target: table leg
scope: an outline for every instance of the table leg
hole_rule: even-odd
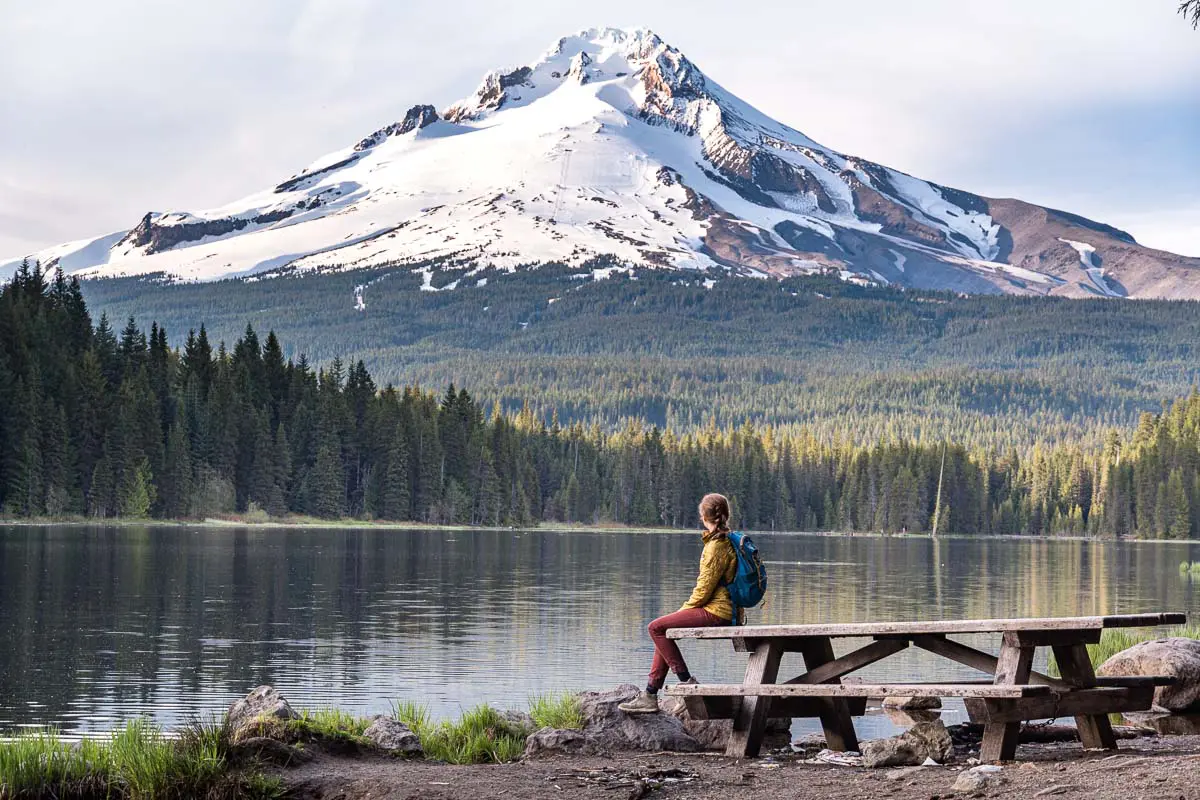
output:
[[[1090,688],[1096,686],[1096,678],[1086,646],[1081,644],[1053,646],[1053,650],[1062,678],[1074,687],[1081,688]],[[1082,745],[1086,749],[1117,749],[1117,744],[1108,716],[1103,714],[1077,715],[1075,719]]]
[[[757,756],[761,746],[767,722],[770,705],[770,697],[743,697],[735,714],[726,752],[728,756],[740,758]],[[744,679],[745,685],[771,684],[775,683],[782,654],[781,644],[768,641],[759,642],[750,656]]]
[[[1030,676],[1035,648],[1031,646],[1021,646],[1010,642],[1006,639],[1002,645],[994,676],[994,684],[1027,684]],[[980,757],[982,762],[1010,761],[1015,759],[1021,723],[1016,721],[1008,723],[988,723],[985,728]]]
[[[859,747],[848,703],[845,699],[825,698],[817,698],[822,709],[820,716],[828,748],[837,752],[858,751]],[[831,641],[828,637],[819,637],[804,641],[802,648],[806,668],[810,671],[835,659]]]

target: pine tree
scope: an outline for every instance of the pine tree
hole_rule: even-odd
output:
[[[345,473],[340,454],[340,448],[332,431],[323,431],[320,436],[313,465],[307,476],[307,510],[314,516],[330,519],[341,517],[344,513],[345,499]]]
[[[1194,29],[1200,27],[1200,0],[1182,0],[1179,7],[1179,13],[1189,19]]]
[[[106,440],[101,457],[95,464],[89,483],[90,490],[87,496],[89,515],[101,518],[109,516],[117,511],[116,492],[117,484],[111,459],[108,454],[108,445]]]
[[[281,476],[277,473],[277,461],[275,453],[276,443],[269,428],[267,411],[258,413],[253,440],[252,460],[249,469],[248,493],[249,501],[264,510],[277,503],[282,494],[280,487]]]
[[[53,402],[44,414],[41,438],[43,496],[38,504],[50,516],[58,516],[75,509],[75,473],[68,435],[66,417],[61,405]]]
[[[1165,489],[1164,528],[1163,532],[1166,538],[1177,539],[1185,539],[1189,538],[1191,526],[1191,513],[1187,494],[1184,484],[1182,469],[1177,468],[1170,473]]]
[[[134,318],[130,316],[121,334],[118,350],[122,365],[122,375],[125,376],[136,373],[145,363],[148,349],[145,335],[138,327]]]
[[[143,518],[147,516],[156,499],[156,490],[148,459],[142,457],[133,469],[127,471],[118,490],[118,513],[124,517]]]
[[[4,491],[7,506],[11,511],[26,516],[43,513],[43,459],[41,438],[39,434],[41,399],[39,388],[40,381],[35,373],[29,380],[18,378],[12,393],[12,407],[6,417],[6,449],[3,455],[6,484]]]
[[[397,430],[392,438],[392,444],[387,453],[387,463],[382,494],[382,505],[380,511],[382,518],[390,520],[406,520],[411,518],[411,486],[410,467],[407,448],[403,431]]]
[[[268,335],[263,349],[262,358],[265,381],[271,409],[271,417],[270,422],[272,426],[277,426],[280,420],[281,409],[287,398],[289,378],[282,348],[273,329]]]
[[[160,476],[158,501],[162,516],[169,518],[179,518],[187,516],[193,503],[193,481],[190,449],[187,436],[182,426],[177,424],[171,427],[168,434],[165,455],[165,472]]]
[[[271,456],[273,461],[275,481],[265,502],[264,508],[273,516],[280,517],[285,515],[288,509],[287,502],[288,488],[291,472],[291,466],[290,447],[288,442],[284,424],[280,422],[274,432],[272,441]]]

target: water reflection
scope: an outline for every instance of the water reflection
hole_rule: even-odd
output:
[[[218,710],[260,683],[273,683],[297,706],[337,705],[359,713],[384,713],[397,698],[425,702],[441,717],[483,701],[510,707],[548,690],[596,688],[644,680],[651,652],[643,627],[650,618],[677,607],[687,595],[700,551],[698,535],[210,528],[206,527],[0,527],[0,731],[49,723],[76,735],[106,730],[127,718],[147,714],[168,725]],[[1183,560],[1200,560],[1192,544],[950,539],[942,540],[759,534],[757,538],[769,557],[772,586],[767,605],[752,621],[804,622],[1064,615],[1195,609],[1195,584],[1177,569]],[[969,671],[911,648],[863,674],[891,679],[978,677]],[[738,681],[746,660],[724,646],[693,641],[686,650],[694,671],[705,680]],[[876,714],[859,725],[864,737],[892,729],[886,716]],[[785,660],[783,671],[801,672],[800,664]],[[948,722],[962,710],[949,705]]]

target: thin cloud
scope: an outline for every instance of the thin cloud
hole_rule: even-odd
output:
[[[529,0],[520,10],[482,0],[441,0],[438,4],[348,0],[235,0],[147,4],[138,0],[44,0],[7,9],[0,36],[0,117],[18,122],[0,127],[0,173],[56,199],[29,207],[1,183],[0,252],[6,255],[134,225],[144,211],[211,207],[264,188],[425,102],[443,107],[472,91],[486,70],[532,60],[560,35],[597,24],[648,25],[689,54],[710,76],[766,112],[836,149],[870,158],[925,178],[990,195],[1015,194],[1126,226],[1144,243],[1200,254],[1200,235],[1175,210],[1200,206],[1200,188],[1195,181],[1195,87],[1200,76],[1200,36],[1173,13],[1172,3],[1130,3],[1126,0],[1014,0],[998,5],[953,0],[765,3],[755,15],[732,15],[725,0],[658,2],[611,0],[603,10],[555,0]],[[1140,104],[1153,106],[1154,117],[1126,116]],[[1152,137],[1162,127],[1181,135]]]

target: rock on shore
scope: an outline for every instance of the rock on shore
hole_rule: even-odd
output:
[[[253,690],[244,698],[233,703],[227,713],[227,724],[234,740],[238,740],[238,733],[251,724],[264,718],[278,720],[290,720],[297,719],[299,715],[293,710],[287,700],[272,687],[265,685]]]
[[[585,724],[581,731],[544,728],[536,732],[527,739],[526,755],[557,752],[561,753],[590,754],[626,751],[652,751],[695,752],[706,749],[722,749],[726,744],[732,724],[730,720],[697,720],[690,718],[681,699],[663,696],[659,698],[660,714],[630,715],[620,711],[616,706],[636,696],[640,689],[630,683],[602,692],[585,692],[578,695]],[[769,747],[773,744],[786,745],[789,739],[790,719],[770,721],[765,746]]]
[[[953,741],[944,724],[938,721],[920,723],[899,736],[862,742],[860,747],[864,766],[873,768],[922,765],[928,758],[942,765],[950,758],[953,750]]]
[[[1176,681],[1175,685],[1158,687],[1155,691],[1155,705],[1164,710],[1178,712],[1200,709],[1200,641],[1182,637],[1173,637],[1142,642],[1109,658],[1096,670],[1099,676],[1119,675],[1138,676],[1164,675],[1174,677]]]
[[[618,705],[635,697],[639,691],[638,687],[627,684],[602,692],[583,692],[579,696],[582,713],[585,723],[581,731],[565,731],[546,728],[536,732],[527,740],[526,756],[547,752],[559,752],[589,754],[630,750],[695,752],[702,749],[700,742],[684,730],[682,722],[674,716],[662,713],[654,714],[630,715],[618,710]]]
[[[370,726],[365,730],[363,737],[380,749],[396,754],[408,756],[418,756],[423,755],[422,745],[417,735],[404,724],[391,717],[380,715],[373,717]]]

